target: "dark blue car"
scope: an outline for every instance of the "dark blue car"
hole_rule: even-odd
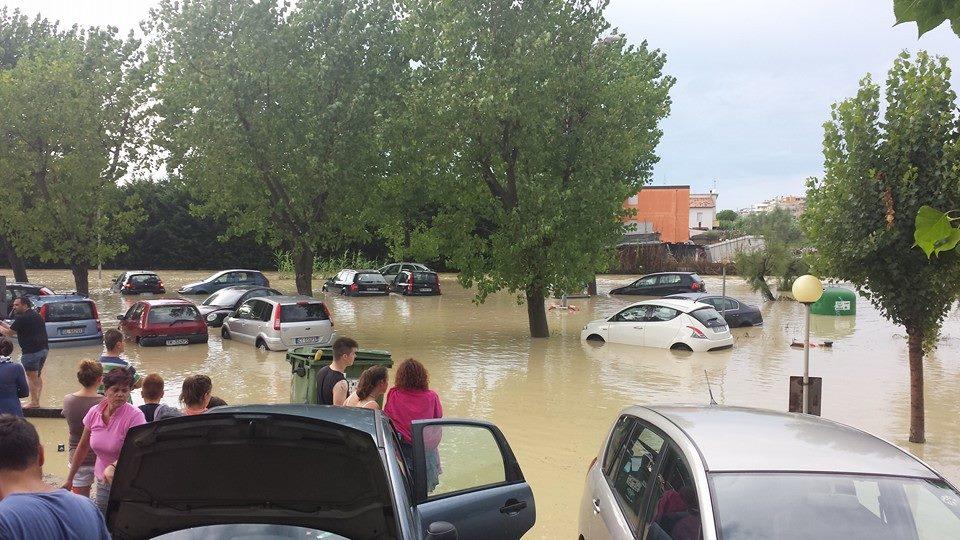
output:
[[[240,285],[254,285],[258,286],[269,287],[269,281],[260,271],[254,270],[232,269],[218,272],[201,281],[187,284],[182,287],[177,291],[181,294],[209,294],[228,287]]]
[[[759,308],[732,297],[703,293],[683,293],[668,296],[667,298],[681,299],[687,299],[710,305],[722,314],[728,325],[732,328],[752,326],[759,326],[763,324],[763,317]]]
[[[445,419],[417,421],[413,424],[414,447],[410,464],[403,458],[396,433],[384,413],[370,409],[288,404],[218,407],[205,414],[158,421],[133,428],[127,433],[108,502],[107,523],[114,539],[152,538],[162,535],[165,539],[254,537],[259,538],[442,539],[514,539],[522,537],[535,523],[534,497],[505,438],[497,427],[484,421]]]

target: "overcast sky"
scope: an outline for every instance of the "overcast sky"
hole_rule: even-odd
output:
[[[954,87],[960,90],[960,39],[945,25],[917,39],[915,23],[893,27],[892,0],[726,0],[612,0],[607,18],[633,42],[647,41],[667,54],[667,72],[677,78],[671,116],[663,123],[664,136],[657,153],[662,157],[655,171],[654,184],[688,184],[696,191],[706,191],[718,183],[720,207],[738,209],[777,195],[802,193],[804,178],[822,174],[822,123],[828,119],[830,105],[855,93],[859,79],[868,72],[881,82],[898,52],[924,50],[954,59]],[[0,0],[3,4],[70,24],[116,26],[123,30],[134,28],[156,1],[147,0]]]

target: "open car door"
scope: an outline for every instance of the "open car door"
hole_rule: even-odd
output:
[[[414,463],[413,470],[416,502],[422,538],[493,539],[519,539],[534,525],[536,514],[533,494],[505,437],[495,425],[483,421],[447,419],[413,421]]]

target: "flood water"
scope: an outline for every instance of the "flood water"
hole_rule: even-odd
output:
[[[442,276],[443,297],[344,298],[330,294],[326,299],[339,334],[356,338],[362,347],[391,350],[395,362],[413,356],[430,369],[432,387],[440,394],[446,416],[480,418],[495,422],[505,433],[535,494],[538,522],[528,538],[575,537],[578,509],[587,467],[620,409],[630,404],[709,402],[704,370],[708,375],[719,403],[786,410],[789,376],[802,374],[802,350],[789,348],[792,339],[802,341],[803,314],[801,305],[788,301],[764,303],[737,278],[728,279],[726,294],[762,306],[765,327],[734,330],[735,348],[715,353],[689,353],[607,344],[580,343],[579,333],[586,321],[609,315],[637,298],[609,297],[606,292],[635,278],[628,276],[600,277],[598,298],[571,301],[581,312],[549,312],[551,339],[529,339],[525,308],[510,294],[493,295],[481,306],[472,304],[472,293],[458,286],[453,275]],[[905,331],[887,322],[862,298],[855,318],[812,316],[812,341],[834,340],[833,349],[811,349],[811,374],[823,377],[823,416],[870,431],[916,453],[955,482],[960,482],[960,399],[960,316],[955,311],[946,321],[939,347],[926,361],[927,444],[908,444],[909,394]],[[283,352],[262,353],[247,345],[222,340],[214,328],[208,345],[144,348],[128,344],[126,353],[140,372],[159,372],[168,386],[164,401],[174,406],[184,376],[205,372],[214,380],[214,393],[232,404],[289,401],[290,369]],[[45,370],[44,406],[59,406],[64,395],[76,390],[75,368],[78,360],[98,357],[99,347],[52,348]],[[104,328],[115,327],[116,316],[137,300],[107,292],[110,271],[99,284],[96,271],[91,272],[91,296],[97,301]],[[68,442],[64,421],[36,420],[47,452],[47,473],[66,475],[66,454],[56,454],[57,444]],[[66,271],[31,271],[29,279],[60,291],[73,290],[72,276]],[[211,274],[205,271],[160,271],[169,291]],[[294,291],[293,281],[268,273],[272,285],[284,291]],[[720,277],[706,277],[707,289],[719,293]]]

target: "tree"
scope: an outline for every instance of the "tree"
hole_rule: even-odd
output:
[[[3,200],[7,224],[16,224],[5,231],[5,237],[21,254],[70,266],[79,294],[88,294],[88,268],[95,262],[108,259],[127,248],[119,241],[139,220],[133,201],[124,200],[116,184],[137,154],[139,110],[146,93],[138,40],[118,37],[115,29],[74,30],[57,32],[25,51],[13,68],[0,72],[0,123],[3,143],[0,147],[0,177],[4,181]]]
[[[880,88],[868,76],[863,79],[857,95],[833,107],[831,118],[824,126],[825,178],[808,182],[807,205],[802,222],[808,237],[817,249],[816,267],[821,274],[851,281],[885,317],[907,329],[909,358],[911,399],[910,442],[924,442],[923,358],[960,291],[960,268],[956,252],[946,252],[929,260],[920,250],[913,249],[915,216],[923,205],[960,209],[960,136],[956,95],[950,84],[950,71],[946,58],[933,58],[921,51],[914,60],[906,53],[899,55],[887,77],[885,111],[881,120]]]
[[[312,295],[313,262],[318,245],[332,246],[367,234],[363,206],[370,201],[378,178],[382,178],[386,152],[380,126],[410,65],[399,46],[398,18],[391,0],[301,0],[293,7],[266,0],[164,0],[151,14],[152,53],[162,67],[156,94],[158,115],[163,119],[155,132],[157,144],[169,153],[168,171],[188,184],[202,202],[196,208],[201,214],[229,222],[230,235],[252,234],[259,240],[292,251],[298,293]]]
[[[796,277],[805,273],[807,266],[798,253],[804,244],[804,238],[798,222],[791,212],[782,208],[775,208],[771,211],[745,216],[741,221],[740,226],[744,233],[762,237],[765,245],[756,251],[737,253],[735,260],[735,265],[739,274],[744,277],[753,290],[760,293],[768,300],[776,299],[766,280],[768,276],[776,276],[778,281],[778,290],[788,290]]]
[[[907,22],[916,22],[918,29],[918,37],[931,30],[935,29],[945,21],[949,21],[954,32],[960,36],[960,1],[956,0],[894,0],[894,12],[896,19],[896,24]]]
[[[661,133],[658,122],[668,114],[673,79],[662,74],[665,56],[645,45],[627,46],[624,36],[611,33],[603,14],[607,2],[551,0],[517,2],[510,0],[412,0],[405,21],[414,40],[415,87],[406,106],[423,128],[427,170],[424,181],[436,183],[440,206],[432,222],[444,242],[442,253],[459,272],[460,283],[477,288],[476,301],[481,302],[492,292],[504,289],[525,297],[531,336],[549,336],[544,303],[546,293],[579,290],[610,262],[612,247],[622,234],[623,202],[649,179]]]
[[[735,211],[727,209],[728,210],[723,210],[717,213],[717,220],[722,221],[732,222],[736,221],[741,217]]]

